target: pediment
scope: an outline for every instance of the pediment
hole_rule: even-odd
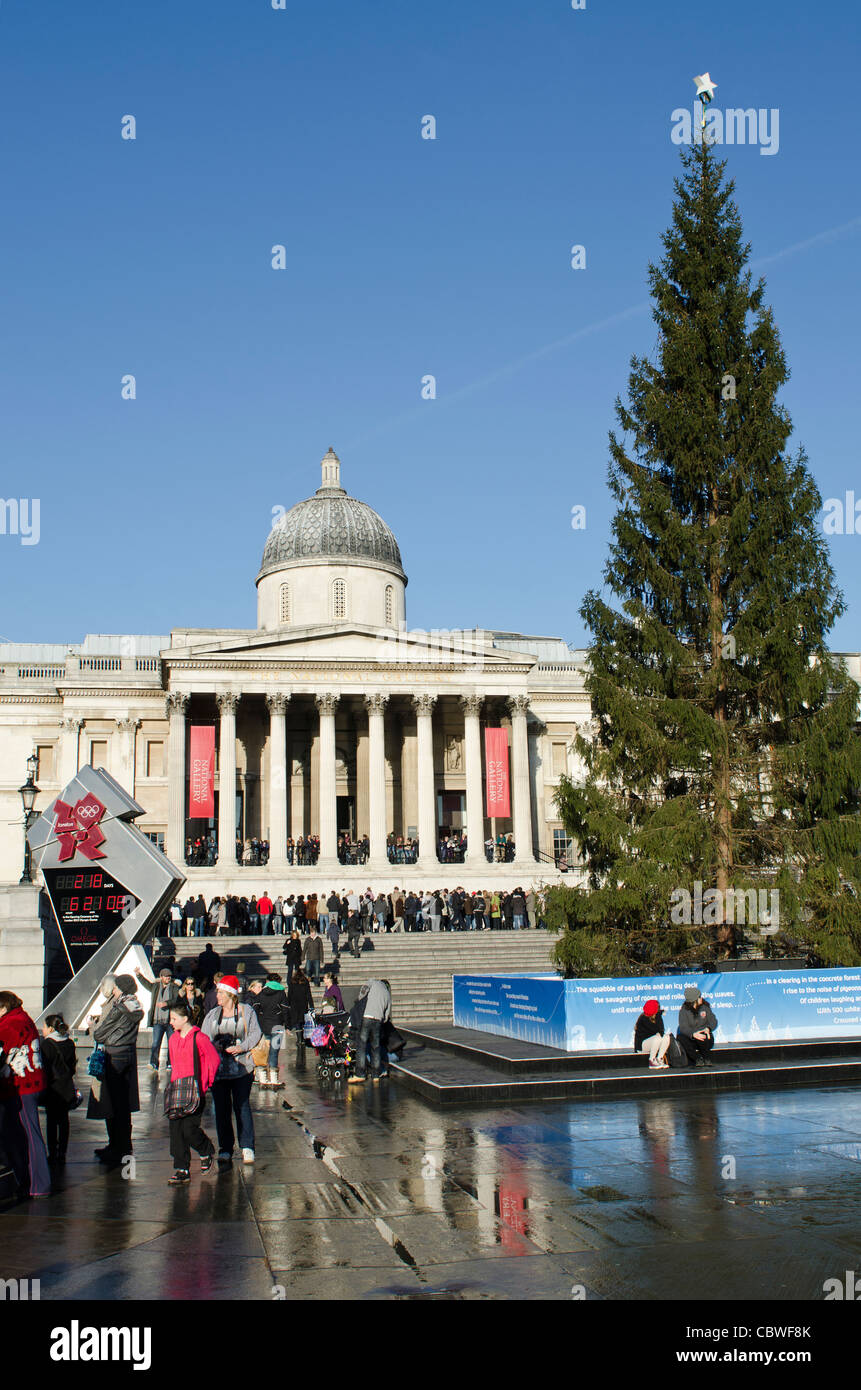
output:
[[[398,632],[354,625],[336,624],[323,628],[283,628],[276,631],[181,631],[172,634],[172,646],[161,655],[168,665],[178,665],[190,662],[216,665],[227,662],[311,664],[330,663],[360,663],[383,667],[395,665],[418,666],[422,668],[457,667],[480,669],[528,668],[534,660],[531,656],[494,648],[491,634],[478,631],[412,629]]]

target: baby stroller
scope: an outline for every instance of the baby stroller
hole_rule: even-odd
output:
[[[311,1034],[310,1041],[317,1055],[318,1078],[323,1085],[346,1081],[352,1069],[354,1053],[349,1041],[349,1014],[345,1012],[316,1014],[317,1025]]]

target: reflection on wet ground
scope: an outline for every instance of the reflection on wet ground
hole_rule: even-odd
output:
[[[254,1092],[257,1163],[203,1176],[194,1168],[189,1188],[167,1188],[171,1165],[161,1095],[165,1077],[141,1074],[143,1111],[136,1117],[134,1175],[101,1171],[91,1151],[103,1141],[103,1127],[74,1112],[71,1148],[59,1191],[49,1200],[6,1209],[0,1217],[0,1278],[39,1277],[42,1299],[523,1299],[822,1299],[824,1281],[861,1266],[861,1094],[852,1088],[531,1104],[516,1108],[435,1110],[391,1081],[324,1095],[312,1067],[287,1073],[284,1092]]]

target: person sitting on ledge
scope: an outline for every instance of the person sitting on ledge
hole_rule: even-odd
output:
[[[656,1069],[667,1069],[669,1065],[665,1057],[673,1036],[664,1030],[663,1013],[658,1000],[650,999],[645,1002],[643,1010],[636,1023],[634,1037],[634,1051],[638,1054],[646,1052],[649,1056],[649,1067]]]
[[[698,987],[692,986],[685,989],[685,1000],[680,1010],[677,1039],[690,1065],[709,1067],[713,1065],[709,1054],[714,1045],[713,1033],[718,1024],[709,1004],[702,996]]]

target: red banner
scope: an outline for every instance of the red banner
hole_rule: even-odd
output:
[[[510,802],[508,748],[508,730],[502,727],[486,727],[485,732],[486,791],[487,818],[501,817],[507,819],[510,815]]]
[[[214,819],[214,774],[215,730],[214,726],[192,726],[190,730],[189,803],[188,814],[190,818]]]

